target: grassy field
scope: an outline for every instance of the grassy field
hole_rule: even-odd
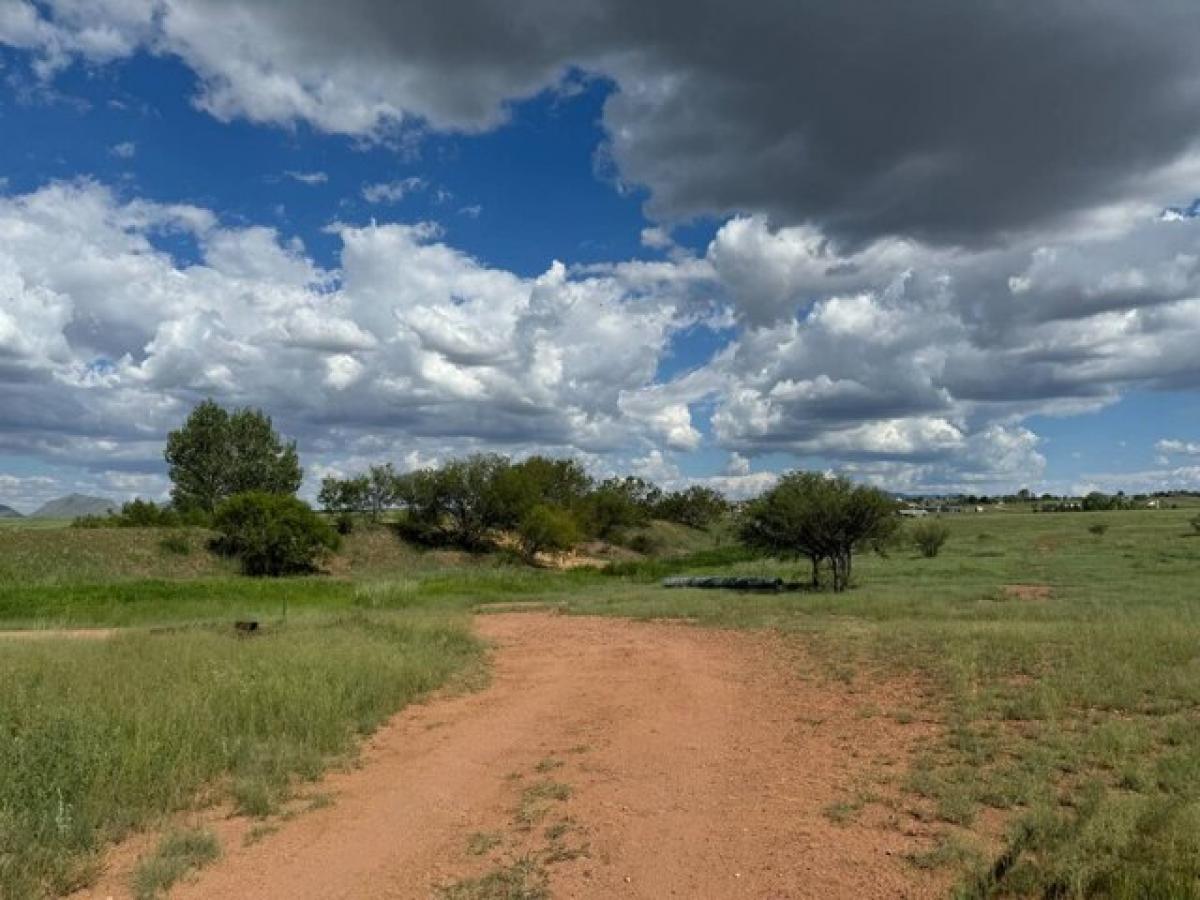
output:
[[[96,854],[105,843],[173,811],[227,795],[238,809],[258,816],[270,812],[286,794],[294,778],[314,778],[328,762],[353,750],[354,741],[404,704],[442,684],[478,659],[479,647],[461,618],[399,613],[352,613],[273,629],[252,639],[236,637],[232,629],[193,628],[164,633],[137,632],[103,641],[10,640],[0,648],[0,732],[0,828],[0,896],[17,898],[35,894],[40,886],[62,893],[89,880]],[[228,788],[206,797],[202,789],[220,783]]]
[[[661,550],[691,555],[623,564],[614,573],[536,571],[495,558],[421,552],[399,544],[388,531],[354,536],[330,576],[265,582],[238,578],[196,544],[186,555],[162,549],[160,533],[95,532],[116,543],[96,552],[70,532],[0,532],[0,622],[9,627],[187,624],[183,631],[148,630],[102,644],[44,641],[3,645],[0,678],[23,687],[0,698],[0,727],[15,737],[17,763],[0,759],[0,839],[20,852],[0,856],[8,886],[45,880],[56,890],[87,875],[87,862],[103,840],[196,799],[201,786],[230,773],[234,800],[247,808],[350,747],[352,736],[476,658],[462,612],[501,600],[546,600],[578,614],[689,618],[701,625],[778,629],[804,644],[829,678],[866,680],[876,673],[902,673],[927,686],[908,709],[878,711],[896,717],[933,714],[945,727],[907,773],[897,814],[939,823],[944,843],[912,864],[954,866],[964,896],[1200,897],[1200,541],[1187,521],[1194,509],[1077,514],[992,512],[947,517],[951,540],[935,560],[904,550],[856,563],[856,589],[841,595],[804,592],[766,595],[660,589],[657,578],[675,572],[741,572],[804,578],[807,568],[753,559],[704,535],[662,533]],[[267,639],[241,642],[210,624],[252,614],[275,626]],[[126,785],[135,803],[118,802],[108,784]],[[849,820],[862,804],[850,797],[841,815]],[[51,764],[57,745],[76,748]],[[284,746],[261,743],[280,733]]]
[[[482,649],[461,612],[377,608],[376,595],[346,576],[273,581],[242,579],[205,549],[206,535],[186,532],[187,554],[160,545],[180,534],[137,529],[9,529],[0,532],[0,628],[143,625],[108,640],[0,638],[0,834],[0,898],[64,893],[89,881],[106,843],[193,806],[225,801],[254,816],[272,812],[297,785],[353,752],[358,739],[402,706],[453,678],[478,669]],[[430,556],[414,565],[415,554],[385,535],[363,535],[341,563],[382,578],[395,565],[408,571],[441,570],[446,562]],[[139,870],[137,893],[148,897],[181,866],[174,844]],[[261,620],[265,631],[252,638],[239,638],[230,623],[247,616]]]

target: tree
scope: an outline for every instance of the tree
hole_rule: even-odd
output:
[[[495,527],[508,528],[518,527],[530,510],[539,505],[553,506],[565,510],[578,511],[592,487],[592,480],[577,461],[569,459],[556,459],[535,455],[516,463],[509,463],[497,467],[489,489],[488,505]]]
[[[492,454],[478,454],[462,459],[452,460],[439,469],[425,469],[402,476],[397,481],[397,497],[408,507],[404,527],[414,538],[431,543],[447,542],[473,548],[481,546],[488,531],[506,524],[509,518],[506,508],[496,487],[499,476],[510,465],[504,457]]]
[[[300,486],[302,474],[294,441],[285,444],[273,428],[271,419],[261,411],[247,408],[230,413],[210,399],[198,405],[181,428],[169,434],[164,454],[169,467],[173,505],[181,511],[199,510],[210,515],[222,500],[235,494],[252,491],[293,496]]]
[[[342,479],[329,476],[322,480],[321,487],[318,494],[318,500],[324,509],[334,514],[364,514],[369,508],[370,481],[366,475]]]
[[[354,528],[356,515],[363,515],[369,508],[370,480],[366,475],[343,479],[330,476],[323,479],[317,499],[325,510],[335,515],[337,531],[341,534],[350,534]]]
[[[576,521],[569,511],[561,508],[539,504],[531,508],[524,516],[518,528],[522,549],[528,559],[533,560],[538,552],[551,551],[563,552],[569,550],[577,544],[580,538],[580,531]]]
[[[783,476],[775,487],[748,506],[740,528],[741,539],[748,546],[782,558],[808,558],[811,564],[813,587],[820,587],[820,565],[826,562],[831,570],[833,591],[842,591],[848,586],[852,573],[853,551],[869,545],[881,546],[898,528],[894,501],[879,489],[856,485],[842,477],[829,478],[819,473],[797,472]]]
[[[366,486],[366,503],[374,521],[378,521],[383,511],[390,509],[398,502],[400,482],[392,464],[388,463],[381,465],[371,465],[365,478]]]
[[[630,476],[623,478],[610,478],[601,483],[586,497],[584,515],[590,533],[607,540],[618,538],[626,529],[647,524],[662,496],[659,488],[641,478]]]
[[[217,545],[221,551],[239,559],[245,574],[259,576],[276,576],[314,571],[327,553],[337,548],[338,537],[326,520],[319,516],[304,502],[292,496],[260,492],[248,492],[229,497],[219,505],[213,518],[213,526],[220,534]]]
[[[696,485],[683,490],[667,494],[656,504],[655,513],[660,518],[698,529],[706,529],[727,513],[729,509],[729,503],[719,492],[708,487]]]

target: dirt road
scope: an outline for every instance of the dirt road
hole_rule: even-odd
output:
[[[428,898],[463,879],[483,876],[545,878],[552,896],[587,898],[846,898],[934,896],[946,886],[904,861],[903,854],[929,848],[928,838],[880,820],[837,825],[825,809],[849,798],[867,772],[902,771],[912,744],[929,726],[897,724],[885,711],[912,702],[900,686],[857,689],[803,677],[795,648],[767,635],[713,631],[678,625],[525,613],[479,616],[478,629],[495,644],[493,681],[483,692],[431,701],[403,712],[369,742],[359,769],[329,777],[320,788],[335,797],[333,805],[302,814],[263,839],[245,847],[246,822],[222,820],[215,825],[225,847],[223,859],[171,893],[173,898],[320,898]],[[120,895],[128,882],[118,863],[94,895]],[[528,870],[507,868],[525,858]]]

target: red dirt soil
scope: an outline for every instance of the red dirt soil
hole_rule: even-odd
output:
[[[224,854],[221,860],[171,891],[171,898],[313,898],[429,898],[459,879],[478,875],[553,846],[545,827],[560,823],[568,858],[544,863],[551,896],[567,898],[890,898],[944,896],[947,876],[914,868],[902,857],[931,847],[930,833],[876,812],[852,824],[838,825],[824,812],[831,804],[852,798],[855,786],[882,770],[902,774],[915,744],[933,731],[929,723],[898,724],[886,711],[920,704],[911,687],[875,681],[857,688],[803,673],[812,666],[797,643],[761,633],[715,631],[681,625],[529,613],[478,616],[477,627],[495,646],[492,683],[481,691],[409,707],[366,743],[360,768],[327,777],[318,788],[334,796],[334,805],[301,814],[255,844],[245,847],[246,820],[212,817]],[[153,841],[145,836],[111,853],[108,871],[86,897],[127,896],[132,861]],[[523,828],[516,814],[524,790],[547,778],[571,786],[569,799],[545,801],[545,818]],[[495,834],[499,845],[473,856],[466,847],[472,833]]]

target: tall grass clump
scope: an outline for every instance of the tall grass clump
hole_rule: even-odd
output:
[[[934,520],[927,520],[914,524],[908,533],[913,544],[923,557],[930,559],[937,557],[942,548],[950,536],[950,529],[945,523]]]
[[[202,788],[229,783],[235,806],[252,813],[268,812],[286,793],[293,778],[315,778],[330,759],[352,752],[357,737],[370,732],[400,707],[441,684],[476,659],[480,648],[462,619],[358,612],[321,622],[295,624],[241,640],[225,630],[199,629],[162,634],[131,634],[106,641],[47,640],[5,643],[0,659],[0,831],[0,896],[13,898],[64,893],[87,882],[104,845],[169,813],[196,805]]]

